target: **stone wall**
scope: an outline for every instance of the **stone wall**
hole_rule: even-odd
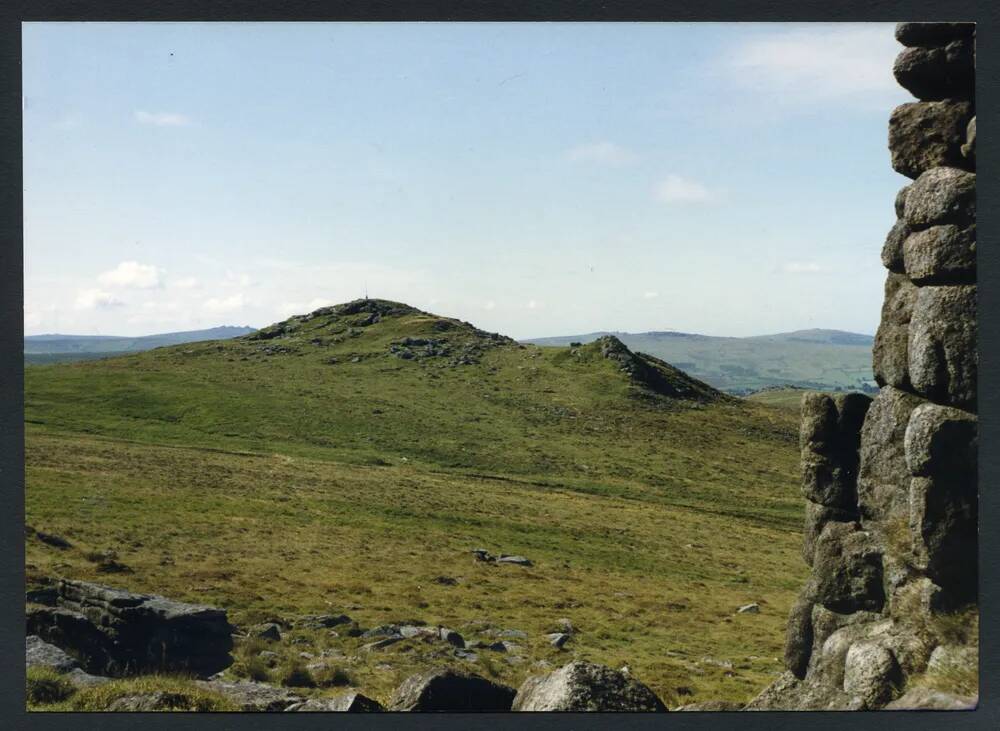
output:
[[[913,180],[895,198],[896,223],[889,232],[880,256],[888,272],[880,325],[874,343],[873,368],[880,390],[877,396],[808,394],[803,398],[801,432],[803,494],[807,501],[803,555],[812,572],[789,617],[785,655],[787,672],[750,704],[747,709],[875,709],[884,707],[900,694],[909,678],[924,671],[935,648],[947,642],[939,629],[941,616],[977,601],[977,430],[975,88],[975,25],[962,23],[901,23],[895,37],[904,47],[892,67],[896,80],[919,100],[895,108],[888,124],[892,168]]]

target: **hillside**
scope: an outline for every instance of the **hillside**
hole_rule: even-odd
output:
[[[804,571],[799,553],[802,506],[797,485],[797,427],[795,414],[730,398],[663,361],[634,353],[610,336],[579,347],[539,348],[395,302],[362,300],[302,315],[235,339],[179,345],[101,360],[26,369],[27,522],[33,529],[65,538],[72,546],[64,550],[32,537],[26,543],[29,583],[47,575],[84,579],[221,606],[241,628],[276,616],[288,622],[307,614],[346,612],[364,628],[405,621],[455,626],[469,641],[508,628],[525,634],[510,651],[478,650],[467,658],[410,640],[376,652],[359,649],[368,639],[302,628],[272,647],[284,663],[295,663],[299,652],[329,652],[353,683],[381,699],[413,670],[447,662],[517,684],[543,662],[561,664],[577,657],[629,668],[672,704],[706,698],[747,699],[779,672],[783,625]],[[260,669],[259,644],[244,643],[230,675],[277,677],[278,669]],[[469,552],[477,547],[530,557],[531,567],[477,563]],[[544,637],[564,618],[577,628],[571,643],[557,650]],[[759,614],[736,614],[736,607],[758,601]]]
[[[87,336],[51,334],[28,336],[24,337],[24,358],[26,364],[66,362],[78,360],[103,358],[129,352],[138,352],[164,346],[192,342],[234,338],[254,331],[250,327],[220,326],[214,328],[192,331],[175,332],[133,337],[121,336]]]
[[[650,354],[667,361],[718,389],[741,395],[770,386],[787,385],[819,390],[872,390],[874,386],[871,368],[873,337],[834,330],[815,329],[768,335],[741,338],[709,336],[668,331],[639,333],[595,333],[534,339],[523,342],[547,346],[565,346],[573,342],[589,342],[604,335],[613,334],[632,350]]]

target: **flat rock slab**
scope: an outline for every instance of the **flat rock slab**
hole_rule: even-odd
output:
[[[253,682],[197,681],[197,685],[206,690],[214,692],[227,697],[240,706],[242,711],[257,712],[278,712],[286,710],[291,705],[303,702],[303,698],[288,690],[266,684]]]
[[[26,637],[26,667],[44,667],[49,668],[59,673],[67,673],[80,667],[79,662],[60,648],[45,642],[39,636],[31,635]]]

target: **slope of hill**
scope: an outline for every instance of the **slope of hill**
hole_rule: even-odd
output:
[[[644,352],[665,360],[713,386],[729,393],[741,395],[769,386],[787,385],[820,390],[873,390],[871,363],[873,337],[844,331],[816,329],[742,338],[708,336],[668,331],[639,333],[601,333],[533,339],[523,342],[546,346],[564,346],[574,342],[589,342],[602,335],[613,334],[632,350]]]
[[[234,338],[254,331],[250,327],[220,326],[215,328],[131,337],[125,336],[85,336],[54,334],[28,336],[24,337],[24,355],[26,363],[49,363],[101,358],[128,352],[138,352],[164,346],[192,342]]]
[[[523,633],[506,653],[482,648],[461,656],[414,639],[369,652],[360,648],[371,639],[299,627],[268,648],[278,653],[278,667],[261,666],[259,643],[241,643],[230,677],[278,677],[303,652],[326,652],[363,692],[383,700],[411,671],[449,663],[517,685],[543,661],[558,665],[579,657],[618,667],[624,664],[672,705],[708,697],[746,700],[780,670],[782,627],[805,571],[799,553],[802,506],[797,485],[797,424],[794,414],[728,397],[662,361],[634,354],[612,337],[574,348],[539,348],[393,302],[362,300],[296,317],[237,339],[179,345],[101,360],[26,369],[27,524],[68,540],[70,549],[27,539],[27,577],[66,576],[222,606],[240,628],[277,616],[291,625],[303,615],[345,611],[365,629],[396,621],[454,626],[470,643],[509,628]],[[532,567],[477,563],[469,552],[476,547],[528,556]],[[551,646],[545,637],[564,617],[577,629],[563,650]],[[736,614],[737,606],[759,602],[759,614]]]

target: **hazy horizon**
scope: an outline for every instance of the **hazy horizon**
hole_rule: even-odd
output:
[[[908,182],[888,166],[886,118],[907,96],[890,75],[897,49],[892,24],[701,23],[697,24],[25,23],[23,33],[25,334],[131,335],[204,329],[234,322],[255,327],[367,294],[462,319],[520,340],[601,331],[672,331],[738,337],[820,328],[867,334],[876,330],[884,276],[879,254],[897,190]]]

